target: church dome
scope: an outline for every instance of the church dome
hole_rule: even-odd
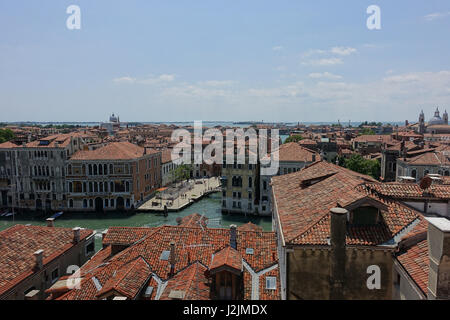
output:
[[[445,122],[440,116],[439,111],[437,108],[435,112],[433,119],[432,117],[428,123],[429,127],[431,125],[441,125],[445,124]]]

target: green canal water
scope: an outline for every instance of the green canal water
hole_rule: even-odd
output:
[[[56,227],[65,227],[69,228],[78,227],[92,229],[96,231],[96,249],[101,249],[101,233],[108,228],[112,226],[147,227],[154,227],[162,225],[177,225],[176,221],[177,217],[183,217],[193,213],[197,213],[202,214],[209,219],[209,226],[213,228],[216,227],[228,227],[232,224],[240,225],[249,222],[251,222],[262,227],[266,231],[271,231],[271,217],[258,217],[238,215],[222,215],[220,211],[221,205],[221,193],[216,193],[202,199],[181,211],[177,212],[169,212],[168,217],[158,213],[137,213],[133,215],[126,215],[119,212],[115,213],[109,213],[102,218],[94,214],[71,214],[65,213],[54,221]],[[28,218],[24,215],[16,216],[13,223],[12,216],[7,218],[0,218],[0,231],[16,224],[46,225],[45,218]]]

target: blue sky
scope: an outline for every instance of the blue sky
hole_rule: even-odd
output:
[[[0,121],[103,121],[112,112],[119,114],[122,121],[258,120],[271,121],[391,121],[416,120],[420,109],[424,109],[426,117],[431,117],[436,105],[450,110],[450,2],[446,0],[436,1],[369,1],[359,0],[331,1],[200,0],[196,1],[102,0],[49,0],[31,1],[0,1]],[[81,30],[67,30],[66,25],[66,8],[74,3],[81,8]],[[367,30],[367,7],[373,3],[381,7],[381,30]]]

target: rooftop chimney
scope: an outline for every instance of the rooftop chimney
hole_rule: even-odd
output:
[[[46,218],[47,223],[47,227],[54,227],[54,220],[56,219],[52,218],[48,218],[47,220]]]
[[[176,242],[172,241],[170,243],[170,255],[169,259],[170,267],[170,275],[173,276],[175,272],[176,255],[175,250],[175,243]]]
[[[428,227],[428,246],[429,260],[428,299],[433,300],[446,300],[450,299],[450,220],[442,217],[432,217],[426,218],[429,222]]]
[[[330,237],[331,251],[330,283],[331,287],[330,290],[330,300],[343,300],[343,293],[345,269],[346,251],[346,227],[348,210],[341,208],[333,208],[330,210],[331,216],[331,233]]]
[[[230,247],[237,249],[237,226],[233,224],[234,225],[230,225]]]
[[[36,267],[38,270],[42,269],[43,265],[43,252],[45,252],[41,249],[34,252],[35,261],[36,265]]]
[[[73,231],[73,240],[76,244],[77,243],[80,241],[80,232],[81,228],[80,227],[76,227],[72,229]]]

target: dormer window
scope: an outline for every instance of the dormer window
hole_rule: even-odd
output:
[[[354,225],[362,225],[360,226],[374,225],[378,223],[379,221],[380,214],[379,213],[379,209],[375,207],[367,206],[361,206],[361,207],[354,209],[351,213],[351,220],[350,222]]]

